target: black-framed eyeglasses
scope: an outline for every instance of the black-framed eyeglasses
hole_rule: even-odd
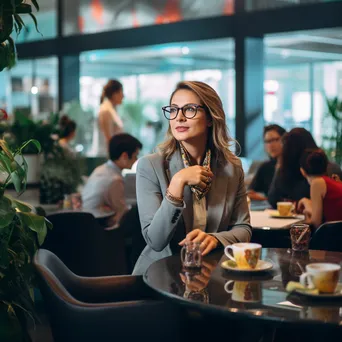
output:
[[[200,108],[204,109],[205,107],[201,105],[193,104],[187,104],[182,107],[174,106],[176,105],[166,106],[162,107],[163,112],[166,119],[170,120],[174,120],[178,116],[179,110],[182,110],[183,115],[188,119],[191,119],[195,117],[199,108]]]

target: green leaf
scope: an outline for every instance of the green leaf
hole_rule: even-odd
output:
[[[32,5],[33,4],[37,11],[39,11],[40,7],[39,9],[39,5],[37,1],[35,0],[31,0]]]
[[[38,27],[38,23],[36,17],[31,13],[29,13],[29,14],[34,22],[35,26],[37,32],[41,34],[41,36],[43,36],[41,32],[39,31]]]
[[[19,32],[21,31],[23,27],[26,27],[25,24],[22,19],[18,14],[14,14],[14,17],[15,21],[17,24],[19,28]]]
[[[30,144],[31,144],[35,145],[38,151],[39,154],[41,151],[41,145],[38,140],[32,139],[31,139],[23,143],[19,149],[19,150],[21,154],[22,150]]]
[[[21,4],[16,7],[16,13],[21,14],[28,14],[32,12],[32,8],[31,5],[24,3]]]
[[[13,220],[15,214],[15,210],[12,208],[12,204],[10,200],[8,198],[4,197],[3,196],[0,200],[0,228],[4,228],[10,225]]]
[[[4,197],[8,198],[12,203],[12,208],[17,208],[19,211],[24,212],[32,212],[32,207],[28,204],[24,202],[13,198],[12,196],[8,195],[4,195]]]
[[[53,229],[53,225],[49,220],[45,218],[46,225],[49,230],[52,230]]]
[[[40,245],[44,242],[47,232],[47,228],[45,218],[41,216],[39,216],[31,212],[32,213],[24,212],[18,212],[17,214],[19,217],[23,225],[25,225],[31,229],[33,231],[37,233],[38,241]]]

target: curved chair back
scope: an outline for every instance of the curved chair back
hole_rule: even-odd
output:
[[[133,341],[140,339],[152,341],[159,341],[162,336],[164,341],[176,341],[179,337],[178,327],[180,318],[177,310],[168,304],[153,298],[152,291],[148,289],[139,276],[119,276],[90,278],[80,277],[71,272],[55,254],[41,248],[34,257],[34,265],[39,276],[39,284],[50,320],[53,337],[55,342],[83,341],[114,341],[118,340]]]
[[[310,249],[319,250],[324,250],[331,251],[342,252],[342,221],[335,221],[333,222],[327,222],[321,225],[314,233],[310,242]]]
[[[51,251],[55,254],[66,264],[68,268],[77,274],[83,276],[101,276],[127,274],[127,262],[123,235],[121,229],[109,230],[105,230],[97,221],[92,214],[83,212],[64,212],[48,215],[47,218],[53,225],[53,229],[48,232],[46,239],[41,247]]]

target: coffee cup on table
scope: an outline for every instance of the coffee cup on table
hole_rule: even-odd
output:
[[[242,269],[255,269],[260,258],[262,246],[256,243],[234,243],[236,244],[226,246],[225,251],[226,256],[230,259],[236,262],[237,266]],[[230,254],[230,250],[231,251],[233,255]]]
[[[291,202],[277,202],[277,209],[278,211],[280,216],[290,216],[292,213],[293,207],[293,203]]]
[[[312,289],[316,289],[323,293],[334,293],[336,289],[338,283],[341,266],[337,264],[329,263],[314,263],[306,265],[306,272],[300,276],[300,283],[307,288]]]

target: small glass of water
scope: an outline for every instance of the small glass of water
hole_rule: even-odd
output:
[[[201,268],[202,262],[202,256],[200,248],[200,243],[196,242],[189,241],[184,245],[181,251],[181,259],[182,263],[185,268]]]

